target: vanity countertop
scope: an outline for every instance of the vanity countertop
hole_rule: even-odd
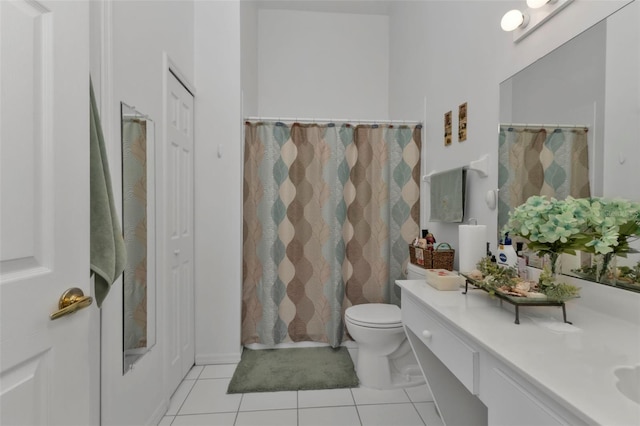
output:
[[[640,404],[634,402],[619,392],[616,386],[617,379],[614,370],[619,367],[634,367],[640,365],[640,325],[627,321],[581,306],[579,298],[566,302],[567,318],[574,325],[564,324],[561,319],[561,309],[557,307],[525,307],[520,309],[520,325],[514,324],[514,313],[507,303],[501,305],[500,301],[481,290],[470,290],[466,295],[459,291],[438,291],[421,280],[396,281],[400,287],[412,295],[456,330],[523,376],[532,384],[560,403],[587,423],[606,425],[640,425]]]

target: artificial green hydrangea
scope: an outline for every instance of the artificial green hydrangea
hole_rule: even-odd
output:
[[[517,207],[509,213],[509,220],[503,231],[527,239],[529,248],[541,254],[550,253],[573,253],[577,250],[604,254],[613,252],[618,253],[626,253],[632,250],[629,245],[630,239],[640,237],[640,202],[618,199],[607,199],[596,197],[576,199],[569,197],[563,200],[541,196],[531,196],[525,203]]]
[[[631,251],[629,244],[630,241],[640,236],[640,203],[632,201],[620,199],[605,200],[601,198],[593,199],[591,206],[593,207],[589,218],[589,234],[593,238],[585,244],[586,251],[590,251],[603,254],[610,253],[627,253]]]

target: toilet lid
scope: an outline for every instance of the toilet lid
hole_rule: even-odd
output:
[[[366,327],[387,328],[402,327],[401,316],[401,311],[399,307],[391,304],[370,303],[352,306],[345,311],[345,315],[352,323]]]

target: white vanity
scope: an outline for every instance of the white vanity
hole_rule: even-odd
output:
[[[402,289],[402,317],[406,333],[426,378],[443,421],[449,426],[480,424],[501,425],[575,425],[590,424],[640,426],[640,387],[638,380],[640,367],[640,295],[583,282],[576,283],[583,288],[581,298],[567,302],[567,318],[573,325],[563,323],[561,309],[557,307],[521,307],[520,324],[514,324],[513,308],[481,290],[470,290],[466,295],[459,291],[438,291],[421,280],[396,281]],[[615,313],[595,309],[603,292],[613,291],[620,303]]]

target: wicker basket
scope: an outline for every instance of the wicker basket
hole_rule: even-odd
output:
[[[432,268],[433,258],[433,250],[427,250],[422,248],[409,245],[410,261],[413,264],[419,266],[423,268],[428,269]]]
[[[432,252],[432,269],[445,269],[451,271],[453,270],[455,251],[448,243],[439,243]]]

